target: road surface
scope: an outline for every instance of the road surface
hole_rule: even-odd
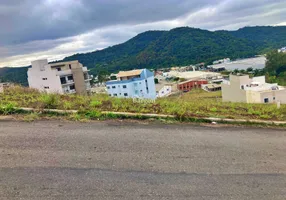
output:
[[[84,123],[51,121],[43,121],[31,123],[21,122],[2,122],[0,124],[0,199],[30,199],[34,200],[51,199],[131,199],[178,199],[231,200],[257,199],[261,200],[286,199],[286,130],[233,127],[203,127],[191,125],[168,125],[164,124],[109,121],[103,122]]]

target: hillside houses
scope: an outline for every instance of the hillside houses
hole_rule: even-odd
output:
[[[234,102],[257,103],[275,103],[279,102],[286,105],[286,89],[283,87],[276,84],[265,83],[265,76],[250,78],[249,75],[230,75],[229,80],[225,80],[222,84],[222,98],[224,102]]]

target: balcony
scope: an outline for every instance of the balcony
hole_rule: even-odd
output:
[[[62,71],[58,71],[55,73],[59,76],[63,76],[72,75],[72,71],[70,70],[66,70]]]
[[[74,80],[64,80],[66,81],[61,81],[61,83],[63,86],[68,85],[74,84]]]
[[[91,70],[86,69],[88,68],[86,67],[81,68],[83,69],[83,72],[87,72]]]
[[[84,74],[84,80],[87,81],[93,80],[92,79],[93,77],[92,76],[88,74]]]

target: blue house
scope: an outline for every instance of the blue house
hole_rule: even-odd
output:
[[[107,90],[109,95],[114,97],[133,98],[137,98],[156,99],[156,92],[154,78],[154,73],[150,71],[147,69],[139,69],[141,70],[121,71],[117,74],[117,80],[110,81],[106,82],[106,84]]]

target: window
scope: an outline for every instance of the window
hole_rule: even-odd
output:
[[[68,80],[73,80],[73,76],[68,76]]]
[[[110,89],[110,86],[107,86],[107,89]]]
[[[241,89],[244,90],[244,85],[241,85]]]
[[[64,77],[62,77],[60,78],[61,84],[66,84],[66,78]]]
[[[49,87],[47,86],[45,86],[44,89],[49,89]]]
[[[269,103],[269,98],[264,98],[264,103]]]
[[[127,86],[125,85],[123,85],[123,88],[127,88]]]
[[[47,78],[42,78],[42,80],[47,80]]]
[[[74,90],[75,89],[75,85],[71,85],[70,88],[70,90]]]
[[[139,93],[139,91],[137,90],[135,90],[135,94],[138,95]]]
[[[128,93],[124,93],[124,96],[128,96]]]
[[[71,69],[71,64],[69,64],[69,69]]]
[[[277,98],[273,97],[273,101],[274,100]]]
[[[114,95],[113,93],[113,96],[117,96],[116,92]]]
[[[113,89],[117,87],[116,86],[112,86]]]
[[[61,71],[61,68],[57,68],[56,67],[57,71]]]

